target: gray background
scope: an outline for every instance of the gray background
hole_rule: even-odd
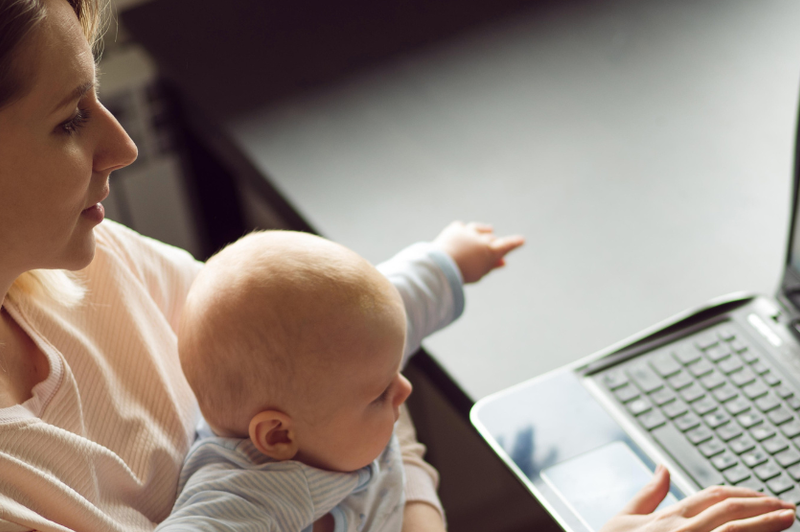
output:
[[[227,124],[228,131],[309,221],[323,233],[378,262],[405,244],[434,236],[451,219],[493,222],[499,234],[523,233],[528,244],[509,258],[508,268],[467,289],[467,310],[460,321],[427,341],[425,346],[475,399],[585,356],[684,310],[731,291],[773,292],[779,281],[787,235],[800,60],[800,3],[791,1],[647,1],[621,0],[538,7],[445,43],[407,55],[321,91],[308,93]]]

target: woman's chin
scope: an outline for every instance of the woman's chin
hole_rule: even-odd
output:
[[[56,267],[62,269],[73,271],[81,270],[89,266],[94,259],[96,248],[96,241],[93,229],[85,235],[81,235],[79,239],[74,239],[67,249],[62,261],[62,265]]]

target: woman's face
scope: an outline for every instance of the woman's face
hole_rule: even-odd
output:
[[[133,162],[137,155],[136,147],[115,119],[97,99],[94,62],[91,50],[73,10],[65,0],[47,0],[45,18],[21,45],[18,51],[29,88],[23,97],[0,110],[0,280],[10,275],[14,278],[25,271],[37,268],[79,269],[89,265],[94,255],[95,244],[93,229],[103,218],[102,200],[109,194],[108,179],[110,173]]]

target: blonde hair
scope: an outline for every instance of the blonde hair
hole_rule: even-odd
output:
[[[64,270],[50,270],[40,269],[26,272],[19,276],[9,289],[7,296],[12,300],[18,301],[29,297],[54,301],[65,306],[74,306],[80,303],[84,297],[86,292],[85,286],[75,273]]]
[[[22,96],[27,89],[24,71],[16,61],[20,46],[45,17],[45,7],[42,0],[0,0],[0,109]],[[46,297],[66,305],[74,305],[81,301],[85,293],[85,288],[74,273],[62,270],[33,270],[24,273],[17,278],[8,292],[8,296],[16,300],[27,296]],[[104,26],[104,16],[108,0],[67,0],[77,16],[84,33],[96,56],[101,52],[102,32]]]

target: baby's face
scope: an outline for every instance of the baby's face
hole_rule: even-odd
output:
[[[326,376],[327,380],[333,380],[328,409],[330,414],[316,423],[297,427],[302,433],[300,449],[296,458],[310,465],[324,469],[338,471],[354,471],[367,465],[377,458],[386,446],[393,432],[394,425],[399,416],[399,408],[411,392],[411,384],[399,373],[406,335],[405,316],[401,302],[384,311],[380,319],[366,324],[362,342],[356,342],[349,347],[353,354],[341,370]]]

